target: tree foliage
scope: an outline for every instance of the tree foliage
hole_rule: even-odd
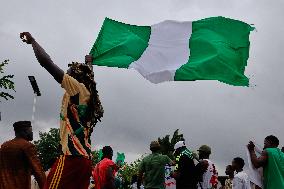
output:
[[[172,159],[174,159],[174,154],[173,156],[174,149],[174,145],[179,141],[184,140],[183,134],[179,134],[179,130],[177,129],[173,134],[172,138],[170,138],[170,135],[166,135],[166,136],[162,138],[158,138],[158,140],[161,146],[161,153],[164,155],[166,155]]]
[[[3,75],[4,73],[4,66],[8,64],[9,62],[9,60],[5,60],[1,63],[0,64],[0,75],[1,73],[0,80],[0,89],[1,87],[0,95],[0,99],[3,98],[6,100],[10,99],[14,99],[14,96],[9,93],[8,91],[11,90],[15,91],[15,85],[13,81],[10,79],[13,79],[14,75]],[[6,91],[1,91],[4,89]]]
[[[96,150],[91,152],[92,154],[92,165],[94,166],[100,161],[99,152],[100,151]]]
[[[39,157],[43,166],[45,170],[47,170],[51,167],[57,157],[58,158],[61,154],[60,137],[58,128],[52,128],[47,132],[39,132],[39,135],[40,139],[34,142],[35,145],[37,149]]]
[[[119,171],[119,175],[122,179],[122,188],[126,189],[129,188],[130,184],[131,184],[132,178],[133,175],[137,175],[138,173],[139,164],[141,163],[142,158],[140,158],[131,163],[125,163],[121,168]]]

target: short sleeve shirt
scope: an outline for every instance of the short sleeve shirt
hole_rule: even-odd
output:
[[[144,173],[144,184],[145,188],[151,188],[164,189],[165,187],[165,166],[166,164],[170,164],[172,161],[168,156],[159,154],[158,153],[154,153],[145,157],[142,161],[139,167],[139,171],[140,173]]]
[[[250,189],[251,187],[250,188],[250,183],[248,175],[244,172],[240,172],[235,175],[232,184],[233,182],[233,189]]]

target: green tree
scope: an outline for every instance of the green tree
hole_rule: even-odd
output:
[[[44,169],[47,170],[51,167],[57,157],[58,158],[62,153],[60,144],[60,140],[59,129],[57,128],[52,128],[47,132],[39,132],[39,135],[40,139],[34,142],[35,145],[37,149],[38,153],[40,159]]]
[[[1,87],[0,95],[0,99],[3,98],[7,100],[10,98],[10,99],[14,99],[14,95],[13,97],[7,90],[11,90],[15,91],[15,86],[13,81],[11,79],[15,76],[13,75],[5,75],[0,77],[0,89]],[[4,74],[4,66],[8,64],[9,62],[9,60],[4,60],[4,61],[0,63],[0,73],[1,75]],[[2,91],[3,88],[4,90],[5,88],[6,92]]]
[[[119,175],[120,175],[123,181],[123,188],[126,189],[130,188],[129,186],[131,183],[132,177],[133,175],[137,175],[138,173],[139,164],[141,163],[142,157],[138,159],[131,163],[125,163],[121,168],[119,171]]]
[[[174,149],[174,145],[179,141],[184,140],[183,134],[179,134],[179,130],[177,129],[173,134],[172,138],[170,138],[170,135],[166,135],[166,136],[162,138],[158,138],[158,140],[161,146],[161,152],[163,155],[167,155],[168,156],[172,159],[174,159],[174,154],[173,156]]]
[[[91,152],[92,154],[92,165],[94,166],[100,161],[99,152],[100,151],[96,150]]]

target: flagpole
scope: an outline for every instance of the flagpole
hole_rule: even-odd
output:
[[[33,104],[32,117],[32,121],[31,121],[33,126],[35,126],[35,116],[36,106],[37,96],[35,93],[34,98]]]
[[[35,124],[35,117],[36,107],[37,97],[40,96],[41,96],[41,94],[35,78],[34,76],[28,76],[30,82],[33,90],[34,92],[34,98],[33,105],[32,114],[32,118],[31,122],[34,127]]]

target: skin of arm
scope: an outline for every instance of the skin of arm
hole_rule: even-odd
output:
[[[64,71],[61,69],[55,64],[53,62],[50,57],[45,51],[36,41],[29,32],[24,32],[20,34],[20,38],[25,42],[32,45],[35,55],[37,59],[41,66],[45,68],[54,78],[60,85],[61,83],[64,75]]]
[[[257,158],[254,148],[255,146],[251,140],[247,146],[251,156],[251,160],[253,165],[255,168],[259,168],[265,166],[265,163],[266,165],[268,159],[268,155],[266,151],[264,150],[259,158],[258,156]]]

